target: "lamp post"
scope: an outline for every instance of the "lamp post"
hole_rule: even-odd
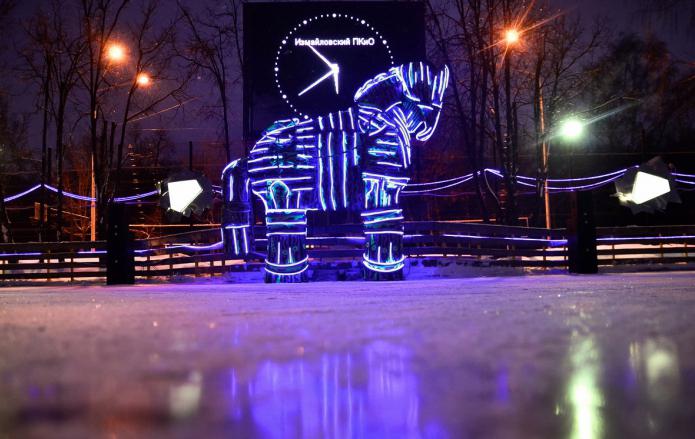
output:
[[[539,102],[540,118],[540,126],[542,138],[541,147],[542,145],[542,172],[545,224],[547,229],[551,229],[550,196],[548,185],[549,153],[549,137],[545,132],[545,123],[543,98],[541,93]],[[571,116],[561,121],[555,131],[552,137],[558,137],[566,143],[574,143],[583,137],[587,123],[575,116]]]
[[[94,157],[92,157],[90,169],[91,173],[90,192],[93,199],[90,204],[90,237],[91,241],[96,241],[97,237],[97,203],[96,199],[97,195],[96,184],[96,179]],[[104,51],[104,57],[107,65],[118,65],[124,63],[127,58],[127,50],[126,46],[119,42],[115,41],[111,41],[106,44]],[[149,84],[149,77],[147,77],[147,84]],[[104,69],[105,74],[107,69]]]
[[[514,134],[515,127],[514,126],[513,108],[514,106],[511,101],[511,77],[510,68],[512,51],[514,46],[520,43],[520,31],[515,28],[510,28],[505,31],[504,40],[506,44],[506,48],[504,56],[504,75],[505,85],[506,107],[506,153],[504,157],[505,166],[504,179],[507,192],[507,208],[505,214],[506,223],[514,225],[517,221],[516,212],[515,188],[516,186],[516,154],[517,140]]]
[[[94,156],[91,156],[90,167],[91,180],[90,185],[90,195],[93,200],[90,203],[90,241],[97,241],[97,201],[96,180]],[[126,51],[125,46],[117,42],[110,42],[106,44],[104,57],[107,63],[112,64],[119,64],[126,60]]]
[[[538,105],[539,111],[541,142],[542,166],[543,188],[545,223],[546,229],[550,229],[552,227],[550,210],[550,199],[547,181],[548,176],[549,158],[549,145],[545,130],[545,113],[543,95],[542,90],[538,86],[539,94],[539,100]]]
[[[594,210],[591,190],[575,190],[570,193],[570,213],[567,225],[568,240],[567,249],[569,273],[588,274],[597,273],[598,267],[596,240],[596,227],[594,217]],[[585,132],[586,122],[576,116],[571,116],[559,121],[555,134],[566,143],[575,143],[581,139]],[[572,177],[572,166],[573,158],[570,156],[570,177]],[[547,174],[545,181],[547,188]]]

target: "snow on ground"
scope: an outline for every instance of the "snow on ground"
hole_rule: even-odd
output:
[[[578,437],[693,437],[695,418],[695,272],[579,276],[561,275],[412,280],[400,282],[322,282],[284,285],[226,284],[218,281],[121,287],[74,286],[1,288],[0,297],[0,437],[50,436],[55,437],[133,436],[178,437]]]

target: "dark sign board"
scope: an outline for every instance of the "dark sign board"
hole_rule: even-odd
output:
[[[281,3],[244,3],[244,56],[245,64],[244,115],[244,134],[251,139],[277,119],[298,118],[303,119],[352,106],[354,93],[367,80],[393,66],[407,62],[423,60],[425,52],[424,19],[424,4],[416,2],[285,2]]]

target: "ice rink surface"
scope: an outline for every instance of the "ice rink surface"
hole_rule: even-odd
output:
[[[234,437],[309,437],[594,438],[695,438],[695,272],[579,276],[557,275],[405,281],[388,283],[342,282],[279,285],[214,283],[141,285],[129,287],[64,286],[0,288],[0,438],[53,437]]]

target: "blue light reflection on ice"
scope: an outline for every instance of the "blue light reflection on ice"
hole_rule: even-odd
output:
[[[232,417],[238,419],[246,409],[257,429],[265,437],[413,437],[423,435],[420,428],[418,380],[410,366],[408,353],[405,349],[384,341],[375,341],[358,353],[328,353],[313,358],[309,356],[284,362],[274,361],[262,362],[250,380],[242,383],[235,369],[229,372],[229,396]],[[428,425],[428,431],[437,426]]]

